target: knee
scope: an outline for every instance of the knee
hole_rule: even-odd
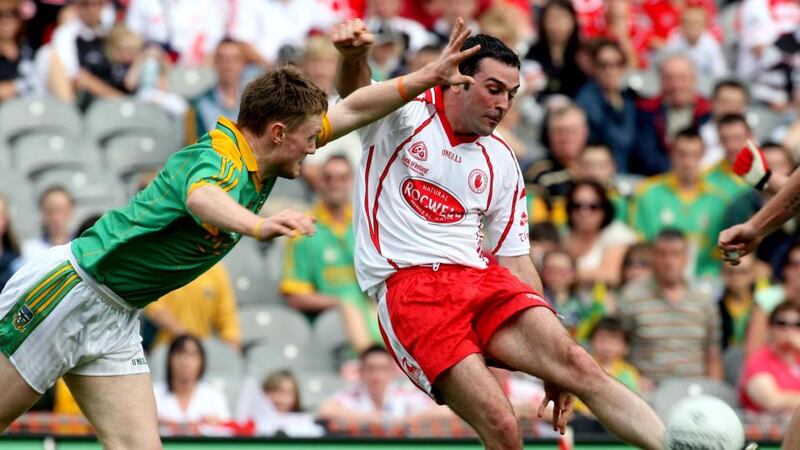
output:
[[[593,358],[578,344],[571,344],[568,348],[565,356],[567,373],[576,385],[585,389],[590,389],[602,382],[606,377],[606,375]]]
[[[489,430],[484,436],[493,442],[487,442],[487,448],[502,450],[522,450],[522,440],[517,419],[513,412],[507,411],[487,411],[489,414],[487,422]]]

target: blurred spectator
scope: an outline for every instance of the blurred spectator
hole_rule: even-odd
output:
[[[318,437],[324,434],[324,429],[314,422],[314,418],[311,414],[303,412],[299,386],[297,380],[292,372],[288,370],[279,370],[268,375],[260,386],[252,380],[246,380],[239,399],[237,417],[238,422],[254,422],[256,427],[256,434],[262,436],[271,436],[282,433],[290,437]]]
[[[569,0],[550,0],[542,8],[536,28],[539,34],[538,40],[530,48],[524,59],[522,68],[526,93],[533,93],[542,98],[555,94],[562,94],[573,98],[586,80],[586,76],[579,66],[577,60],[580,44],[579,32],[575,10]]]
[[[618,41],[627,57],[629,67],[645,68],[649,66],[649,53],[651,45],[652,32],[648,24],[642,22],[637,11],[637,4],[630,0],[608,0],[603,2],[605,8],[602,25],[599,30],[599,35]]]
[[[109,63],[108,72],[102,76],[112,87],[126,94],[130,94],[134,92],[138,86],[138,77],[128,76],[131,68],[136,61],[141,59],[144,48],[144,42],[142,38],[134,32],[123,25],[118,25],[111,29],[105,39],[104,53]]]
[[[717,2],[714,0],[691,0],[687,1],[659,0],[645,0],[640,3],[641,11],[644,17],[641,18],[649,21],[652,27],[653,39],[656,48],[659,46],[659,41],[662,45],[680,26],[682,17],[682,12],[691,7],[699,7],[704,9],[710,31],[713,37],[720,41],[722,37],[722,31],[717,23]]]
[[[379,81],[383,81],[391,78],[394,73],[402,72],[403,57],[405,49],[405,44],[402,34],[395,30],[389,28],[385,28],[378,31],[375,35],[375,40],[368,53],[369,57],[368,59],[371,70],[373,80]]]
[[[653,247],[652,278],[633,283],[624,290],[618,304],[622,319],[630,335],[631,354],[630,362],[640,370],[643,375],[657,382],[671,377],[707,377],[722,380],[723,370],[720,348],[721,327],[717,307],[709,288],[687,281],[684,275],[689,259],[689,245],[683,233],[675,229],[664,229],[655,239]]]
[[[800,89],[795,88],[794,110],[793,112],[794,118],[784,126],[779,128],[775,133],[781,133],[782,135],[776,137],[786,149],[788,149],[795,160],[800,160]]]
[[[766,413],[790,415],[800,406],[800,376],[797,371],[800,364],[800,305],[784,302],[777,306],[769,316],[769,342],[747,357],[743,371],[740,393],[743,406],[750,411]]]
[[[479,33],[479,26],[477,21],[478,9],[478,0],[440,0],[442,7],[441,15],[433,24],[432,31],[438,36],[440,44],[446,45],[451,31],[456,21],[459,17],[463,19],[465,26],[471,30],[473,34]]]
[[[652,175],[665,172],[670,168],[669,151],[671,143],[677,132],[690,126],[699,127],[710,119],[711,104],[697,93],[697,82],[693,64],[687,56],[673,54],[662,61],[660,68],[662,92],[660,96],[650,99],[643,99],[638,102],[638,117],[637,121],[638,137],[638,147],[630,163],[630,171],[644,175]]]
[[[749,99],[749,93],[746,87],[739,81],[732,79],[725,79],[715,84],[711,100],[711,119],[700,127],[700,132],[706,147],[706,151],[702,163],[703,168],[709,168],[725,158],[725,152],[720,143],[717,128],[717,121],[726,115],[733,114],[746,115]]]
[[[666,174],[649,179],[640,185],[631,206],[631,226],[646,240],[653,240],[662,229],[667,227],[679,229],[686,234],[689,242],[692,272],[700,276],[716,276],[719,272],[721,263],[716,246],[726,207],[726,199],[704,180],[700,166],[703,150],[703,142],[696,130],[691,128],[679,132],[673,141],[670,157],[672,161],[672,170]]]
[[[74,0],[76,16],[58,27],[54,32],[51,45],[53,53],[59,64],[49,64],[47,78],[52,77],[68,80],[71,88],[66,92],[54,92],[61,100],[72,101],[79,94],[87,94],[87,99],[119,96],[124,93],[111,84],[111,66],[104,49],[106,36],[113,26],[113,17],[108,18],[104,17],[105,8],[109,5],[108,0]]]
[[[800,23],[800,4],[795,0],[743,0],[738,13],[740,28],[737,33],[738,41],[737,75],[743,82],[752,82],[761,71],[769,67],[765,64],[766,51],[782,34],[796,31]]]
[[[728,69],[722,48],[716,37],[712,34],[707,10],[701,5],[688,4],[684,9],[682,15],[680,29],[672,33],[668,39],[663,51],[668,54],[685,54],[691,59],[699,76],[717,80],[728,75]]]
[[[636,149],[636,95],[632,90],[623,85],[627,63],[627,58],[619,43],[609,40],[600,40],[592,48],[593,78],[584,85],[577,94],[576,103],[585,111],[589,125],[591,142],[602,142],[608,145],[613,154],[617,170],[623,173],[628,172],[628,161],[630,156]]]
[[[422,392],[398,377],[399,372],[386,348],[377,345],[368,348],[361,353],[360,360],[361,381],[335,394],[320,406],[318,415],[322,420],[372,425],[392,425],[435,415],[450,415],[448,408],[438,406]]]
[[[238,116],[240,96],[245,86],[243,78],[246,64],[244,50],[240,42],[229,39],[223,39],[214,52],[214,69],[217,75],[217,84],[190,102],[191,107],[186,117],[187,142],[194,142],[200,136],[212,128],[220,115],[234,119]]]
[[[609,199],[603,186],[596,181],[580,180],[575,182],[567,196],[568,230],[563,242],[564,247],[576,261],[577,275],[578,282],[583,286],[591,286],[595,283],[602,283],[608,286],[617,286],[621,279],[622,262],[626,247],[637,240],[636,235],[623,223],[615,220],[613,206]]]
[[[365,22],[367,29],[374,33],[385,27],[396,30],[402,34],[407,47],[411,52],[416,52],[428,45],[435,45],[438,39],[436,36],[429,32],[417,21],[400,16],[401,9],[403,5],[403,0],[369,0],[368,15]]]
[[[69,227],[74,215],[75,203],[74,198],[65,188],[58,186],[47,188],[40,196],[38,204],[42,222],[42,234],[37,238],[27,240],[22,243],[22,255],[25,260],[29,261],[36,258],[51,247],[68,243],[72,238]]]
[[[761,71],[757,74],[753,88],[753,96],[755,100],[768,104],[774,109],[781,111],[785,110],[795,99],[800,98],[800,61],[800,16],[795,31],[787,33],[779,37],[774,44],[766,49],[762,58],[762,66],[765,70]]]
[[[562,317],[562,323],[572,336],[578,339],[582,339],[586,337],[593,324],[606,313],[606,305],[599,299],[593,298],[579,287],[574,259],[567,251],[561,248],[557,248],[546,253],[543,258],[541,276],[544,289],[544,295]]]
[[[335,47],[327,37],[323,36],[312,36],[306,42],[299,65],[300,69],[318,86],[332,98],[335,94],[335,83],[339,54]]]
[[[800,243],[796,242],[784,254],[781,264],[781,273],[780,278],[781,284],[767,288],[761,289],[755,294],[755,305],[752,310],[751,316],[746,335],[745,349],[747,354],[751,354],[759,349],[767,342],[768,332],[768,319],[777,305],[783,302],[787,302],[800,307]]]
[[[496,2],[488,9],[481,14],[479,20],[480,32],[498,38],[510,48],[518,51],[522,43],[530,39],[530,33],[526,29],[525,16],[520,14],[516,8],[512,8],[504,2]]]
[[[763,239],[756,250],[756,256],[769,264],[775,274],[775,278],[779,278],[782,270],[782,257],[795,239],[794,235],[798,226],[797,220],[793,219],[785,223],[782,227]],[[759,210],[770,197],[768,192],[754,189],[744,190],[741,195],[731,201],[725,211],[722,228],[725,229],[736,224],[743,223]],[[795,165],[788,151],[780,145],[773,143],[765,143],[761,149],[773,175],[779,175],[788,176],[793,172]]]
[[[553,250],[560,248],[561,242],[561,237],[556,227],[550,222],[538,222],[540,223],[531,224],[529,228],[530,234],[531,252],[537,270],[542,271],[544,255]]]
[[[744,192],[752,188],[744,180],[733,172],[732,168],[737,156],[741,150],[747,146],[747,142],[754,139],[753,133],[744,116],[739,114],[729,114],[718,118],[717,127],[720,143],[724,151],[724,158],[705,174],[705,180],[729,201],[738,197]]]
[[[631,390],[637,393],[642,393],[642,382],[640,373],[635,367],[625,361],[629,351],[628,336],[621,321],[617,317],[607,316],[599,320],[592,329],[589,335],[589,342],[592,356],[605,371]],[[602,432],[604,428],[595,424],[592,413],[584,403],[578,400],[575,405],[575,410],[578,414],[572,424],[577,433],[593,431]]]
[[[595,181],[601,184],[605,188],[606,193],[614,208],[614,218],[620,221],[627,222],[630,197],[632,193],[632,187],[619,182],[616,178],[617,169],[609,148],[603,145],[590,144],[581,153],[579,164],[581,175],[583,178]]]
[[[548,157],[537,161],[523,168],[525,179],[529,186],[529,195],[534,196],[532,201],[543,204],[537,210],[549,213],[558,210],[558,203],[563,202],[563,198],[571,187],[572,180],[580,175],[579,157],[587,142],[589,132],[585,114],[580,108],[572,103],[556,108],[548,114],[545,125],[547,134],[548,152]],[[550,217],[557,226],[564,225],[566,218]],[[546,221],[549,217],[539,217],[532,215],[532,222]]]
[[[126,15],[126,24],[148,43],[156,43],[163,47],[179,65],[197,66],[206,65],[212,54],[227,33],[225,28],[231,14],[229,0],[171,0],[167,2],[160,0],[130,0]],[[244,10],[246,5],[266,2],[236,2],[237,7]]]
[[[354,261],[355,238],[352,223],[352,197],[354,178],[353,168],[344,156],[334,155],[329,158],[322,168],[322,188],[320,192],[320,201],[313,214],[317,219],[317,232],[312,236],[293,238],[287,245],[283,278],[279,288],[290,306],[304,313],[312,320],[320,312],[326,309],[337,307],[341,310],[345,329],[354,350],[360,352],[374,344],[382,342],[377,323],[376,305],[362,293],[355,276]]]
[[[0,101],[17,96],[30,94],[33,89],[33,50],[23,33],[23,22],[21,18],[20,0],[0,0]]]
[[[279,58],[279,52],[285,45],[300,49],[311,31],[326,31],[340,19],[330,8],[326,2],[318,0],[270,0],[268,1],[237,1],[228,28],[231,37],[247,44],[254,49],[262,65],[276,63]]]
[[[25,26],[25,33],[33,49],[37,49],[50,40],[52,34],[69,0],[33,0],[31,3],[33,7],[28,14],[24,14]]]
[[[516,417],[522,420],[542,421],[541,427],[537,427],[537,433],[547,435],[547,423],[551,419],[544,417],[538,418],[538,407],[545,395],[544,388],[541,381],[529,375],[518,372],[513,372],[505,369],[494,367],[488,368],[495,376],[511,404],[515,413]],[[547,415],[552,415],[551,408],[548,407]],[[552,433],[552,429],[548,431]]]
[[[21,254],[20,247],[13,229],[11,221],[9,207],[6,198],[0,194],[0,292],[14,273],[20,264],[20,259]]]
[[[159,329],[151,348],[171,342],[176,336],[190,335],[203,339],[216,335],[236,349],[241,348],[241,332],[235,293],[228,272],[222,264],[217,264],[188,284],[168,294],[144,308],[144,315]]]
[[[224,393],[202,380],[204,374],[206,361],[204,350],[200,341],[192,336],[185,335],[177,337],[170,345],[167,358],[166,381],[158,381],[154,383],[154,391],[159,421],[187,424],[213,423],[230,419],[229,407]]]
[[[756,277],[756,264],[755,257],[750,255],[741,258],[740,264],[735,266],[724,264],[722,270],[722,277],[724,284],[724,288],[718,302],[722,329],[722,338],[721,345],[723,350],[729,347],[740,346],[744,344],[746,330],[750,319],[750,315],[754,302],[754,297]]]
[[[653,254],[651,245],[646,242],[639,242],[628,247],[623,258],[622,271],[622,277],[620,285],[623,288],[629,284],[644,279],[646,279],[652,275],[652,262]]]
[[[436,45],[427,45],[412,53],[409,58],[407,68],[407,72],[410,73],[420,69],[437,58],[441,51],[440,47]]]

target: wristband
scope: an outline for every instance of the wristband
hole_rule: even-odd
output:
[[[404,80],[404,76],[402,76],[397,78],[397,89],[400,96],[403,101],[408,102],[413,99],[412,98],[408,98],[404,85],[403,78]]]
[[[261,241],[260,227],[266,219],[265,218],[261,218],[261,219],[257,221],[253,228],[253,237],[258,240]]]

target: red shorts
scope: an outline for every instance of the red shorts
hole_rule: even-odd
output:
[[[532,307],[543,306],[555,312],[541,296],[501,265],[478,269],[455,265],[442,265],[435,271],[430,267],[417,267],[402,269],[387,279],[377,292],[379,323],[387,347],[400,367],[419,388],[435,399],[433,385],[438,376],[470,354],[481,353],[497,329],[507,320],[521,311]]]

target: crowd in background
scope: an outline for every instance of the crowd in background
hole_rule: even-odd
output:
[[[738,406],[751,412],[785,415],[800,406],[800,246],[795,219],[763,241],[755,254],[736,267],[724,265],[716,246],[718,232],[755,214],[770,196],[732,172],[734,160],[750,139],[758,143],[774,175],[789,175],[800,160],[800,2],[793,0],[679,0],[424,0],[0,0],[0,107],[8,99],[50,97],[87,109],[99,99],[130,98],[162,108],[179,125],[173,130],[189,144],[213,127],[219,115],[236,118],[240,94],[249,79],[278,64],[296,64],[336,102],[337,50],[326,34],[336,23],[359,16],[376,38],[368,56],[374,79],[383,80],[415,70],[435,58],[457,16],[473,30],[497,36],[522,56],[521,90],[498,132],[512,145],[525,176],[532,251],[548,299],[559,312],[567,329],[590,349],[604,369],[647,398],[666,380],[706,378],[739,390]],[[177,422],[249,423],[261,434],[320,435],[325,432],[315,420],[352,420],[369,424],[451,415],[404,381],[382,344],[373,302],[359,290],[353,268],[352,190],[360,155],[359,139],[352,135],[330,144],[304,163],[300,191],[288,203],[317,217],[317,234],[282,243],[283,268],[263,267],[282,276],[274,287],[284,304],[313,324],[326,310],[338,310],[349,345],[337,357],[339,375],[354,383],[320,404],[316,411],[304,411],[295,374],[284,369],[245,383],[237,403],[203,379],[205,358],[202,340],[215,335],[237,352],[248,351],[240,330],[236,290],[223,264],[143,310],[143,337],[149,349],[168,346],[165,378],[154,385],[161,420]],[[14,232],[13,201],[27,201],[7,191],[0,201],[0,288],[21,264],[51,246],[64,244],[91,225],[93,217],[75,218],[76,200],[67,188],[54,184],[37,195],[41,224],[19,241]],[[520,418],[532,418],[543,393],[540,381],[497,370]],[[169,73],[181,67],[213,72],[215,82],[200,94],[187,98],[171,90]],[[39,407],[60,412],[78,411],[61,382]],[[587,409],[579,404],[575,428],[596,429]],[[147,184],[155,166],[137,172],[139,188]]]

